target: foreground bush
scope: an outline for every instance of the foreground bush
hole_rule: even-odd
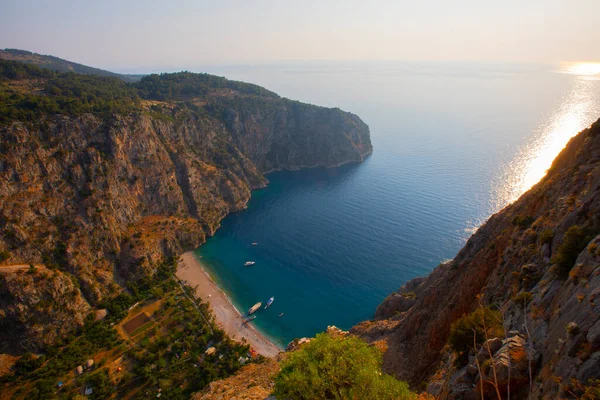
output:
[[[274,393],[278,398],[290,400],[315,399],[360,399],[383,400],[411,399],[415,396],[409,391],[407,384],[381,372],[382,356],[380,351],[360,339],[354,337],[334,338],[327,334],[319,334],[317,337],[297,351],[290,354],[287,360],[282,363],[282,368],[275,380],[275,389]]]

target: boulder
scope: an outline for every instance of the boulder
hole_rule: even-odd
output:
[[[595,348],[599,348],[600,346],[600,320],[598,320],[592,326],[588,331],[588,332],[586,336],[587,341]]]

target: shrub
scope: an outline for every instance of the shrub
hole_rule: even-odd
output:
[[[10,257],[10,253],[9,252],[5,250],[1,250],[0,253],[0,262],[2,262],[6,260]]]
[[[318,334],[316,338],[311,341],[299,350],[290,354],[287,360],[283,361],[281,370],[275,379],[274,394],[279,398],[284,398],[289,400],[320,399],[407,399],[415,397],[409,390],[407,384],[381,372],[382,355],[380,351],[360,339],[354,337],[334,338],[326,334]]]
[[[14,366],[14,370],[17,375],[23,375],[28,373],[37,369],[44,363],[45,359],[44,357],[37,357],[31,353],[26,353],[16,362]]]
[[[583,394],[581,398],[581,400],[592,400],[600,398],[600,379],[591,379],[588,381],[588,385],[582,386]]]
[[[569,228],[565,234],[562,242],[552,260],[558,267],[557,272],[559,277],[566,278],[569,272],[572,268],[578,256],[581,252],[592,239],[592,236],[587,235],[586,231],[582,228],[576,225]]]
[[[580,332],[580,328],[578,324],[574,322],[570,322],[565,325],[565,330],[566,332],[569,336],[573,336],[579,333]]]
[[[500,312],[485,307],[481,307],[470,314],[465,315],[454,322],[451,326],[448,342],[452,350],[457,353],[456,363],[461,366],[466,365],[468,361],[469,352],[474,348],[474,341],[479,347],[486,338],[503,337],[504,333],[501,321],[501,316]]]
[[[541,244],[546,244],[550,245],[552,242],[554,238],[554,233],[551,229],[547,229],[547,230],[542,231],[539,236],[539,239]]]
[[[513,218],[512,223],[512,224],[517,226],[522,229],[528,228],[532,223],[533,223],[534,219],[532,216],[518,215]]]
[[[526,292],[521,292],[514,296],[512,300],[515,303],[520,307],[524,308],[531,302],[532,298],[532,293],[530,292],[524,291]]]

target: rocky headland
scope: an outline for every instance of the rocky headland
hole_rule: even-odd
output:
[[[290,101],[262,88],[207,75],[185,73],[148,76],[134,86],[118,79],[48,72],[12,61],[1,61],[0,84],[6,99],[0,127],[0,333],[0,352],[37,350],[81,326],[86,315],[105,300],[153,276],[160,261],[198,247],[213,233],[227,214],[245,208],[252,191],[268,184],[265,174],[273,170],[337,165],[361,161],[372,152],[368,126],[352,113]],[[19,264],[44,266],[28,270],[11,270],[5,267]],[[67,292],[69,301],[56,301]],[[28,109],[28,101],[38,105]]]

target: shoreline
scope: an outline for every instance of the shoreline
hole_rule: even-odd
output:
[[[212,279],[202,264],[196,257],[192,251],[183,254],[179,257],[176,275],[180,279],[189,285],[196,288],[195,295],[199,298],[208,303],[215,317],[217,323],[227,334],[230,338],[241,342],[244,338],[252,349],[267,357],[273,357],[283,351],[277,345],[267,338],[249,323],[244,325],[242,315],[235,307],[224,292]]]

